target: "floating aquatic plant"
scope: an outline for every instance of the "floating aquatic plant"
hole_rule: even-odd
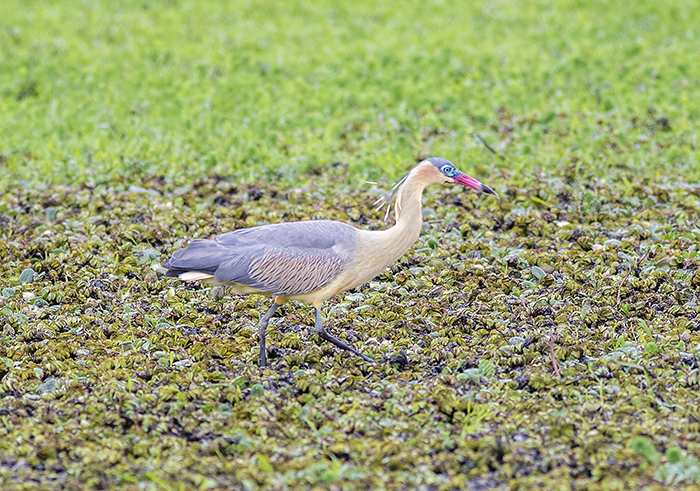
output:
[[[225,187],[226,181],[201,179],[196,186],[181,188],[160,179],[139,184],[158,193],[115,194],[115,182],[91,189],[53,188],[49,191],[18,188],[0,198],[3,215],[0,288],[0,476],[4,487],[56,486],[77,487],[283,488],[301,483],[308,487],[367,487],[381,478],[399,488],[441,488],[499,487],[511,482],[610,489],[629,481],[695,484],[698,458],[694,445],[700,426],[695,394],[699,388],[698,245],[696,193],[691,189],[634,184],[632,195],[615,183],[598,184],[596,201],[588,201],[579,187],[562,184],[554,197],[546,180],[523,182],[499,203],[487,203],[447,190],[430,193],[423,235],[414,249],[370,283],[330,301],[331,332],[382,362],[373,366],[317,340],[309,308],[285,304],[285,317],[272,319],[269,329],[269,369],[259,369],[255,328],[263,298],[232,296],[227,290],[165,279],[159,261],[193,237],[208,237],[230,229],[306,216],[349,220],[348,213],[362,211],[362,227],[383,228],[380,214],[370,212],[374,197],[364,192],[314,193],[345,186],[342,173],[315,176],[301,195],[283,183]],[[45,203],[50,191],[56,216],[48,222],[42,207],[18,207],[12,203]]]

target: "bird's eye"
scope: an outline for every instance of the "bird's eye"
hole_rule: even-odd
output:
[[[441,168],[441,172],[445,175],[449,177],[453,177],[457,175],[457,171],[455,167],[448,165],[446,165]]]

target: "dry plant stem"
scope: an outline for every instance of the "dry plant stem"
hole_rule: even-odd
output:
[[[507,160],[501,155],[493,148],[491,147],[481,135],[477,133],[476,136],[484,145],[485,147],[500,159],[503,161]]]
[[[561,375],[560,368],[555,356],[554,347],[554,343],[557,337],[556,333],[552,331],[550,334],[549,339],[550,353],[552,364],[553,369],[555,374],[557,378],[561,379]]]
[[[618,286],[616,300],[616,307],[619,307],[620,303],[621,290],[622,286],[626,283],[631,273],[632,269],[631,264],[626,275],[622,281]],[[649,250],[636,262],[638,268],[644,260],[645,261],[651,251]]]

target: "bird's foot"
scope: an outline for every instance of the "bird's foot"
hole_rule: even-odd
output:
[[[322,323],[320,310],[316,307],[315,312],[315,322],[316,320],[315,329],[316,333],[323,339],[332,343],[340,348],[351,352],[368,362],[374,363],[376,361],[369,357],[364,355],[354,348],[346,343],[328,333]]]
[[[331,335],[325,330],[317,331],[318,335],[323,339],[332,343],[340,348],[351,352],[358,356],[367,362],[376,363],[375,360],[361,353],[357,350],[339,339]]]

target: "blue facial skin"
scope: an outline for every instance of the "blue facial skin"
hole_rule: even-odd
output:
[[[427,159],[430,162],[443,174],[448,177],[453,177],[457,176],[460,172],[456,168],[449,160],[442,158],[437,157],[434,157]]]
[[[449,177],[453,177],[457,175],[459,173],[455,167],[451,165],[445,165],[440,168],[441,172],[445,175]]]

